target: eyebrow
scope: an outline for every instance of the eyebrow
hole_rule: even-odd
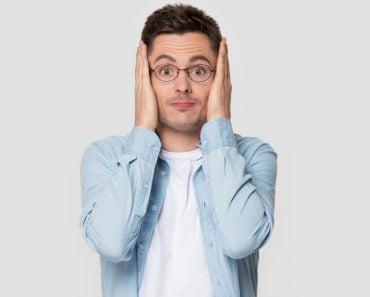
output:
[[[206,61],[210,66],[211,64],[211,63],[209,59],[203,55],[194,55],[196,56],[192,56],[189,61],[191,63],[195,61],[200,60]],[[167,59],[171,61],[172,62],[176,62],[176,61],[173,57],[166,54],[161,54],[155,59],[154,63],[162,59]]]

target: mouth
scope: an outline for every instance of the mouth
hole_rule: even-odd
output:
[[[177,109],[189,109],[191,108],[196,104],[192,102],[175,102],[170,105],[174,107]]]

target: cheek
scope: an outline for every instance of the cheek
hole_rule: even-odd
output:
[[[165,101],[169,98],[169,92],[168,88],[159,82],[155,79],[153,79],[152,82],[152,87],[154,91],[156,98],[157,103],[159,107],[160,108],[165,105]]]
[[[211,84],[209,84],[202,86],[202,88],[198,91],[200,91],[199,94],[201,96],[201,100],[206,104],[208,101],[209,94],[211,89]]]
[[[162,96],[163,90],[157,80],[152,78],[151,83],[152,81],[152,87],[157,98]]]

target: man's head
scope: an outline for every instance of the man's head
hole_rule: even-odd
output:
[[[165,74],[171,73],[167,65],[173,65],[180,69],[198,65],[205,65],[214,70],[216,65],[221,35],[218,25],[213,19],[197,8],[187,5],[166,5],[148,17],[142,32],[142,39],[147,46],[148,52],[148,61],[151,69],[157,68]],[[208,95],[212,85],[214,71],[207,80],[201,82],[191,80],[186,71],[180,71],[177,77],[169,82],[161,81],[152,70],[151,77],[152,85],[157,98],[159,114],[159,128],[163,127],[182,132],[198,132],[206,120]],[[197,67],[192,70],[196,74],[201,73],[202,69]]]

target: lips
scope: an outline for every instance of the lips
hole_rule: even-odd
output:
[[[192,102],[175,102],[170,105],[174,106],[176,108],[187,109],[192,107],[193,105],[194,107],[194,103]]]

